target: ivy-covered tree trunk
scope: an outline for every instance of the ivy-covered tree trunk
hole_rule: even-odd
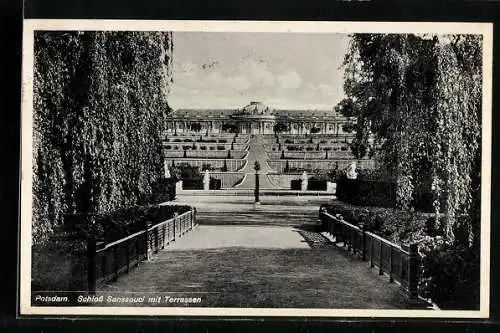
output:
[[[42,242],[58,226],[65,222],[65,216],[97,214],[144,202],[151,193],[152,186],[162,175],[161,138],[165,116],[170,110],[167,101],[172,75],[172,33],[156,32],[63,32],[39,31],[35,33],[34,106],[33,123],[34,139],[33,227],[34,242]]]

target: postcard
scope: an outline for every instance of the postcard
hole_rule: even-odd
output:
[[[129,315],[249,317],[357,317],[489,318],[491,133],[492,93],[492,23],[386,22],[67,20],[24,20],[23,63],[20,247],[20,315]]]

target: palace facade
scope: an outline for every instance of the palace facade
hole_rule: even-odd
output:
[[[280,128],[279,132],[286,134],[308,134],[312,133],[323,134],[346,134],[343,130],[344,125],[353,123],[354,119],[346,118],[333,110],[295,110],[273,109],[260,102],[253,102],[239,109],[179,109],[174,111],[167,117],[166,128],[167,133],[199,132],[206,133],[212,133],[235,132],[245,134],[275,134],[275,125]]]

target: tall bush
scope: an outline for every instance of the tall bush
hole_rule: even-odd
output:
[[[35,243],[43,241],[56,226],[64,224],[66,216],[74,214],[99,214],[137,204],[152,191],[152,185],[162,176],[161,135],[165,117],[170,110],[167,100],[172,74],[172,40],[170,32],[80,32],[36,31],[34,48],[33,171],[33,239]]]

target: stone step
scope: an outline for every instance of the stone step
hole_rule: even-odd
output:
[[[201,212],[197,214],[197,222],[201,225],[261,225],[284,226],[296,226],[309,225],[314,226],[319,225],[319,220],[316,214],[295,212],[285,213],[281,211],[247,211],[243,212]]]

